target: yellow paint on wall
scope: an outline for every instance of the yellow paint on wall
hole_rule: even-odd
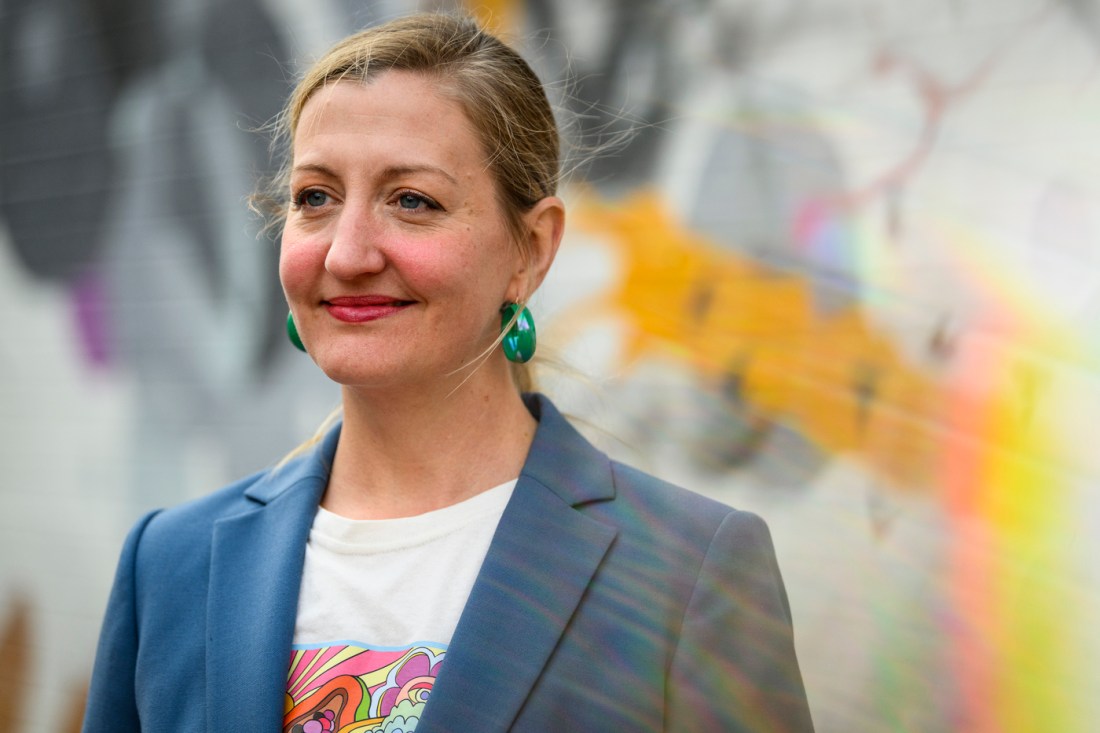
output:
[[[601,306],[622,318],[627,327],[625,367],[653,353],[673,354],[704,378],[735,379],[751,414],[791,424],[822,449],[831,453],[859,452],[881,477],[896,488],[928,487],[942,399],[934,377],[907,363],[885,335],[877,332],[856,306],[828,314],[815,311],[810,281],[806,277],[775,271],[716,244],[677,222],[654,191],[640,191],[614,204],[602,202],[594,194],[586,195],[573,220],[583,229],[605,236],[620,253],[621,275],[601,300]]]
[[[518,24],[517,20],[520,16],[521,5],[515,0],[466,0],[466,8],[481,25],[492,33],[498,35],[507,35],[515,32]]]

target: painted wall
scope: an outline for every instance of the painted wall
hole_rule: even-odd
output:
[[[926,0],[905,4],[866,0],[501,1],[470,4],[522,47],[551,88],[568,132],[570,228],[558,262],[533,309],[558,363],[545,365],[541,382],[612,453],[660,475],[764,516],[772,529],[795,615],[798,649],[819,731],[1087,730],[1100,709],[1094,700],[1100,639],[1087,622],[1097,614],[1100,453],[1092,447],[1100,377],[1100,220],[1100,9],[1085,0]],[[0,0],[0,561],[0,723],[14,730],[74,730],[120,540],[142,511],[195,497],[274,461],[310,432],[336,402],[338,394],[281,336],[284,305],[275,275],[277,244],[261,235],[243,200],[271,161],[260,127],[274,115],[301,63],[352,29],[408,11],[413,3],[315,0],[307,13],[289,0],[138,2],[134,0]]]

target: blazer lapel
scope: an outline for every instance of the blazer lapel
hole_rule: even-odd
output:
[[[528,405],[541,420],[526,465],[504,514],[448,650],[447,655],[418,728],[419,733],[437,733],[443,731],[504,731],[510,727],[550,656],[582,596],[616,535],[616,530],[574,510],[576,504],[613,498],[614,492],[608,459],[580,437],[545,399],[536,398]]]
[[[213,531],[207,617],[207,726],[211,731],[223,727],[230,721],[247,721],[246,728],[258,730],[281,730],[288,667],[307,537],[325,486],[339,431],[334,429],[312,453],[270,474],[245,493],[257,505],[253,510],[217,521]]]

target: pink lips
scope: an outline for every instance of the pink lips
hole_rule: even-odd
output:
[[[331,315],[338,320],[350,323],[363,323],[383,318],[396,313],[413,303],[412,301],[400,300],[389,296],[375,295],[337,297],[325,300],[323,304]]]

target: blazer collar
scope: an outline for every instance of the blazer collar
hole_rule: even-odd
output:
[[[528,457],[463,612],[418,731],[507,730],[516,717],[615,536],[617,530],[574,510],[576,506],[615,497],[609,459],[585,441],[544,396],[527,394],[524,402],[539,422]],[[208,638],[207,675],[208,723],[212,730],[226,720],[251,720],[257,729],[281,730],[287,671],[308,534],[327,482],[340,431],[338,425],[308,452],[264,476],[244,492],[256,508],[214,523],[207,624]]]
[[[207,613],[207,726],[211,731],[224,726],[225,720],[246,720],[257,730],[281,730],[288,668],[307,538],[325,486],[339,434],[337,427],[308,452],[280,468],[271,470],[244,493],[256,503],[249,511],[214,522]]]
[[[520,476],[529,478],[555,494],[571,507],[594,501],[614,499],[615,491],[608,457],[585,440],[546,397],[540,394],[528,394],[523,397],[528,409],[539,422],[530,451]]]
[[[298,456],[280,467],[268,471],[264,476],[245,491],[245,496],[262,504],[267,504],[292,487],[304,482],[315,486],[319,480],[322,492],[327,482],[338,442],[342,425],[338,424],[314,445]],[[320,502],[320,494],[316,501]]]
[[[586,442],[543,396],[528,397],[528,407],[540,421],[529,456],[501,521],[451,641],[445,661],[417,730],[421,733],[448,731],[502,731],[510,728],[551,655],[590,582],[618,531],[574,509],[576,505],[615,497],[609,459]]]

